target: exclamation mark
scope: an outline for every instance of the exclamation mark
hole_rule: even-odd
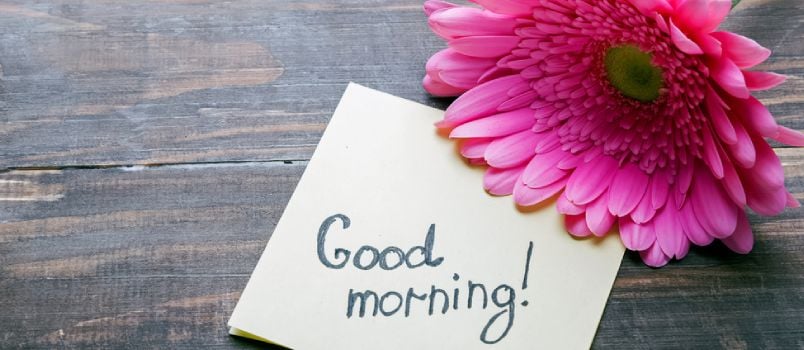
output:
[[[530,263],[532,255],[533,247],[533,242],[531,241],[530,240],[529,244],[526,261],[524,275],[522,283],[522,290],[523,290],[527,289],[528,283],[528,279]],[[525,300],[524,300],[521,304],[523,306],[527,306],[529,301]]]

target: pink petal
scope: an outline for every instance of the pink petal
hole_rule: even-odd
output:
[[[670,188],[667,182],[663,172],[656,172],[651,178],[651,194],[650,201],[652,208],[657,210],[666,204]],[[682,175],[688,172],[684,170],[690,168],[689,166],[682,168],[680,178],[683,183],[685,176]]]
[[[707,89],[705,101],[706,109],[710,117],[714,128],[721,140],[727,144],[735,144],[737,141],[737,137],[733,126],[723,107],[721,98],[717,94],[710,85]]]
[[[680,260],[684,258],[688,253],[690,248],[690,242],[685,236],[677,250],[676,255],[676,259]]]
[[[470,159],[482,159],[485,152],[492,140],[490,139],[472,139],[464,141],[460,145],[460,152],[463,157]]]
[[[721,185],[711,174],[705,167],[697,166],[695,174],[694,181],[691,188],[690,198],[693,210],[697,219],[701,226],[707,233],[717,238],[724,238],[732,234],[736,226],[736,221],[738,209],[736,205],[728,196],[723,189]]]
[[[732,100],[731,106],[733,111],[739,115],[740,115],[744,125],[747,129],[759,132],[762,136],[771,137],[775,135],[778,131],[778,126],[773,117],[766,107],[758,100],[752,96],[744,100]]]
[[[524,108],[522,109],[498,114],[468,122],[453,129],[449,136],[453,138],[501,137],[511,135],[511,134],[530,129],[535,122],[534,113],[530,108]]]
[[[574,203],[579,205],[588,204],[602,194],[608,187],[616,173],[617,166],[617,162],[614,158],[607,156],[600,156],[589,162],[581,165],[572,173],[567,184],[567,197]]]
[[[708,33],[717,28],[727,15],[731,7],[731,0],[687,0],[682,2],[677,8],[673,18],[677,20],[679,24],[690,32],[701,33]]]
[[[733,33],[724,31],[710,34],[721,42],[724,54],[728,58],[741,68],[747,68],[752,67],[766,60],[771,54],[770,50],[761,46],[755,41],[749,38]]]
[[[520,38],[517,36],[473,36],[460,38],[449,41],[449,46],[456,51],[469,56],[489,58],[499,58],[510,53],[519,44]]]
[[[562,214],[569,215],[579,215],[585,213],[585,206],[579,206],[574,204],[567,199],[565,195],[560,195],[557,201],[557,211]]]
[[[525,185],[520,178],[515,185],[513,196],[516,203],[522,206],[529,206],[538,204],[552,197],[561,191],[566,185],[566,179],[559,180],[552,184],[541,188],[531,188]]]
[[[425,2],[423,7],[426,15],[429,16],[436,12],[440,10],[451,8],[458,6],[458,5],[443,1],[437,0],[429,0]]]
[[[586,237],[592,234],[592,233],[587,226],[585,220],[584,215],[565,215],[565,226],[570,234],[579,237]]]
[[[632,220],[636,223],[641,224],[645,223],[651,220],[654,216],[656,212],[652,204],[652,195],[650,191],[647,191],[644,196],[635,209],[631,212],[630,216]],[[656,181],[654,176],[654,179],[651,181]]]
[[[753,185],[755,184],[746,181],[746,190],[747,204],[752,210],[761,215],[772,216],[782,213],[787,206],[788,201],[787,192],[784,188],[775,189],[764,191],[759,190]]]
[[[749,90],[754,91],[768,90],[777,86],[785,82],[786,76],[770,72],[752,71],[743,71],[744,79]]]
[[[756,151],[754,147],[753,142],[745,129],[740,122],[735,121],[733,125],[735,129],[735,133],[738,141],[732,145],[728,145],[729,148],[734,161],[743,168],[751,168],[754,166],[756,159]]]
[[[506,92],[515,87],[528,86],[526,81],[522,79],[519,75],[513,75],[493,80],[480,85],[468,91],[453,102],[446,110],[444,119],[436,125],[441,128],[449,128],[454,127],[468,121],[472,120],[495,113],[499,104],[504,102],[510,98]]]
[[[672,10],[672,6],[665,0],[628,0],[634,6],[644,15],[649,15],[657,11],[665,12],[669,12]]]
[[[799,202],[791,193],[787,192],[786,195],[787,199],[786,204],[788,208],[798,208],[802,206]]]
[[[642,251],[648,249],[656,240],[653,223],[638,224],[633,222],[629,217],[623,217],[619,219],[620,238],[625,247],[634,251]]]
[[[771,137],[773,139],[781,143],[786,144],[792,146],[800,147],[804,147],[804,133],[796,130],[793,130],[783,126],[778,126],[778,130],[777,134]]]
[[[657,242],[662,250],[666,255],[671,257],[679,255],[684,251],[684,244],[687,239],[677,217],[678,213],[676,208],[672,206],[666,206],[658,212],[652,222],[654,227]]]
[[[718,152],[717,146],[714,141],[711,131],[705,129],[702,130],[704,151],[704,156],[703,160],[712,172],[715,177],[719,179],[723,178],[723,166],[722,161]]]
[[[694,37],[694,40],[704,53],[713,57],[720,57],[722,54],[722,46],[720,42],[709,34],[699,34]]]
[[[646,250],[640,251],[640,255],[644,263],[649,266],[656,268],[661,267],[665,265],[669,262],[670,258],[663,253],[658,243],[654,243],[651,247]]]
[[[784,187],[784,172],[780,161],[772,149],[764,140],[759,137],[752,138],[757,151],[757,160],[755,166],[750,169],[744,169],[739,172],[740,178],[745,189],[747,201],[747,205],[756,212],[763,215],[776,215],[782,212],[787,204],[787,192]]]
[[[509,195],[513,193],[513,189],[523,170],[524,166],[506,169],[502,169],[491,167],[486,170],[484,177],[484,187],[490,194],[500,196]]]
[[[613,180],[609,192],[608,208],[611,214],[621,217],[630,213],[636,208],[640,201],[644,196],[650,181],[650,177],[646,174],[634,163],[630,163],[618,170]]]
[[[567,176],[568,171],[557,168],[556,166],[562,159],[566,157],[568,153],[564,152],[559,147],[545,154],[537,154],[530,162],[524,171],[522,179],[525,184],[530,187],[535,188],[543,187],[553,183],[558,180]]]
[[[756,151],[756,164],[752,169],[744,171],[743,174],[749,175],[752,179],[761,184],[763,188],[772,189],[784,187],[784,171],[780,160],[772,148],[766,141],[759,137],[754,136],[752,138]]]
[[[680,165],[680,169],[676,178],[676,184],[675,188],[677,198],[680,194],[683,199],[685,199],[691,185],[694,171],[694,164],[691,162],[685,165],[684,164]],[[657,209],[659,207],[653,206]]]
[[[683,206],[678,216],[678,220],[682,227],[687,238],[695,244],[699,246],[705,246],[711,243],[714,239],[714,237],[708,234],[705,229],[701,226],[696,217],[691,204],[688,201],[687,204]]]
[[[464,7],[456,7],[437,12],[429,17],[429,24],[433,31],[440,36],[448,40],[468,36],[501,35],[513,35],[516,22],[515,18],[508,16],[502,15],[476,8]]]
[[[467,56],[448,48],[438,52],[429,59],[426,65],[427,74],[435,80],[451,86],[466,90],[473,88],[478,85],[479,78],[488,70],[496,65],[495,60],[486,58],[479,58]]]
[[[587,206],[586,213],[586,223],[590,230],[597,236],[601,237],[605,235],[610,231],[615,220],[615,217],[609,213],[607,205],[608,201],[608,193],[605,193]]]
[[[496,13],[517,16],[527,16],[532,14],[533,5],[528,5],[526,2],[513,0],[469,0],[478,4],[487,9]]]
[[[671,39],[677,48],[683,52],[692,55],[698,55],[703,54],[703,50],[693,41],[689,38],[674,24],[672,18],[669,23]]]
[[[439,81],[434,80],[430,75],[424,77],[422,84],[425,90],[429,93],[435,96],[444,97],[458,96],[466,91],[466,90],[458,88],[451,86]]]
[[[745,191],[736,169],[729,159],[722,153],[721,153],[723,160],[724,172],[724,176],[721,181],[724,188],[730,197],[738,206],[742,207],[746,205],[747,201]]]
[[[538,142],[538,137],[529,129],[524,131],[494,140],[485,151],[484,156],[487,163],[491,166],[499,168],[508,168],[519,165],[532,159],[535,154],[534,148]]]
[[[722,240],[722,241],[728,248],[737,253],[746,254],[750,252],[753,248],[754,240],[750,224],[744,212],[740,210],[737,226],[735,232],[730,236]]]
[[[731,95],[740,99],[745,99],[749,97],[750,93],[746,85],[744,77],[741,70],[734,62],[727,58],[719,58],[710,67],[710,72],[711,76],[718,84],[725,91]]]

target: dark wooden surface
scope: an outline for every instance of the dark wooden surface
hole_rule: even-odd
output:
[[[449,101],[429,98],[419,86],[426,57],[444,46],[427,28],[418,0],[370,0],[312,1],[270,0],[0,1],[0,348],[248,348],[262,345],[227,336],[225,323],[299,178],[348,80],[438,107],[445,107]],[[792,209],[775,218],[750,217],[758,241],[750,256],[734,255],[718,244],[693,250],[686,259],[655,271],[645,267],[635,254],[626,254],[593,346],[600,349],[661,348],[787,349],[804,348],[804,209]],[[777,90],[760,94],[782,125],[804,130],[804,1],[743,0],[725,26],[752,37],[776,52],[763,68],[790,75],[790,80]],[[804,201],[804,150],[779,147],[790,190]]]

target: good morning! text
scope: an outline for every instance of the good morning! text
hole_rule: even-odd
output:
[[[430,316],[461,310],[495,308],[499,311],[492,314],[480,333],[480,341],[487,344],[494,344],[504,339],[512,327],[515,319],[517,300],[516,290],[510,284],[500,284],[493,288],[481,283],[470,280],[463,283],[458,273],[452,273],[452,287],[444,289],[433,284],[430,288],[418,291],[411,287],[406,290],[381,292],[370,290],[357,291],[351,288],[347,295],[346,317],[409,317],[416,308],[422,314]],[[339,247],[333,248],[327,246],[326,241],[334,224],[340,220],[342,230],[347,230],[351,224],[350,218],[343,214],[335,214],[325,219],[320,226],[317,239],[317,252],[319,260],[326,268],[334,269],[355,268],[361,270],[368,270],[376,268],[384,270],[426,268],[436,268],[444,262],[445,258],[435,255],[436,224],[430,225],[425,235],[423,244],[405,249],[393,246],[380,249],[369,245],[364,245],[354,251]],[[521,286],[523,292],[527,287],[527,279],[534,242],[530,242],[528,246],[523,279]],[[517,303],[523,307],[528,305],[528,300]]]

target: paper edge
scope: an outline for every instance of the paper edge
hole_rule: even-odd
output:
[[[443,110],[406,98],[398,96],[353,82],[349,81],[336,107],[333,111],[325,129],[315,149],[308,162],[312,162],[315,158],[317,151],[322,139],[325,137],[333,118],[341,107],[341,102],[348,92],[355,89],[365,90],[373,94],[383,95],[415,103],[427,108],[443,113]],[[617,263],[617,271],[611,279],[605,301],[597,314],[597,326],[592,330],[592,334],[586,348],[590,348],[594,343],[595,337],[598,332],[603,315],[608,305],[609,300],[620,269],[627,250],[620,242],[619,244],[622,248],[623,253]],[[248,332],[242,329],[233,326],[231,322],[234,314],[234,309],[227,322],[230,335],[258,341],[291,349],[281,344]],[[278,221],[271,235],[263,250],[257,263],[252,271],[246,286],[253,276],[255,270],[263,256],[268,249],[271,239],[279,226]],[[302,182],[309,166],[306,166],[298,183]],[[280,216],[280,221],[284,216],[284,212],[288,206],[286,206]],[[296,191],[295,189],[288,202],[291,202]],[[238,298],[238,305],[241,299]],[[236,303],[235,309],[238,307]]]

